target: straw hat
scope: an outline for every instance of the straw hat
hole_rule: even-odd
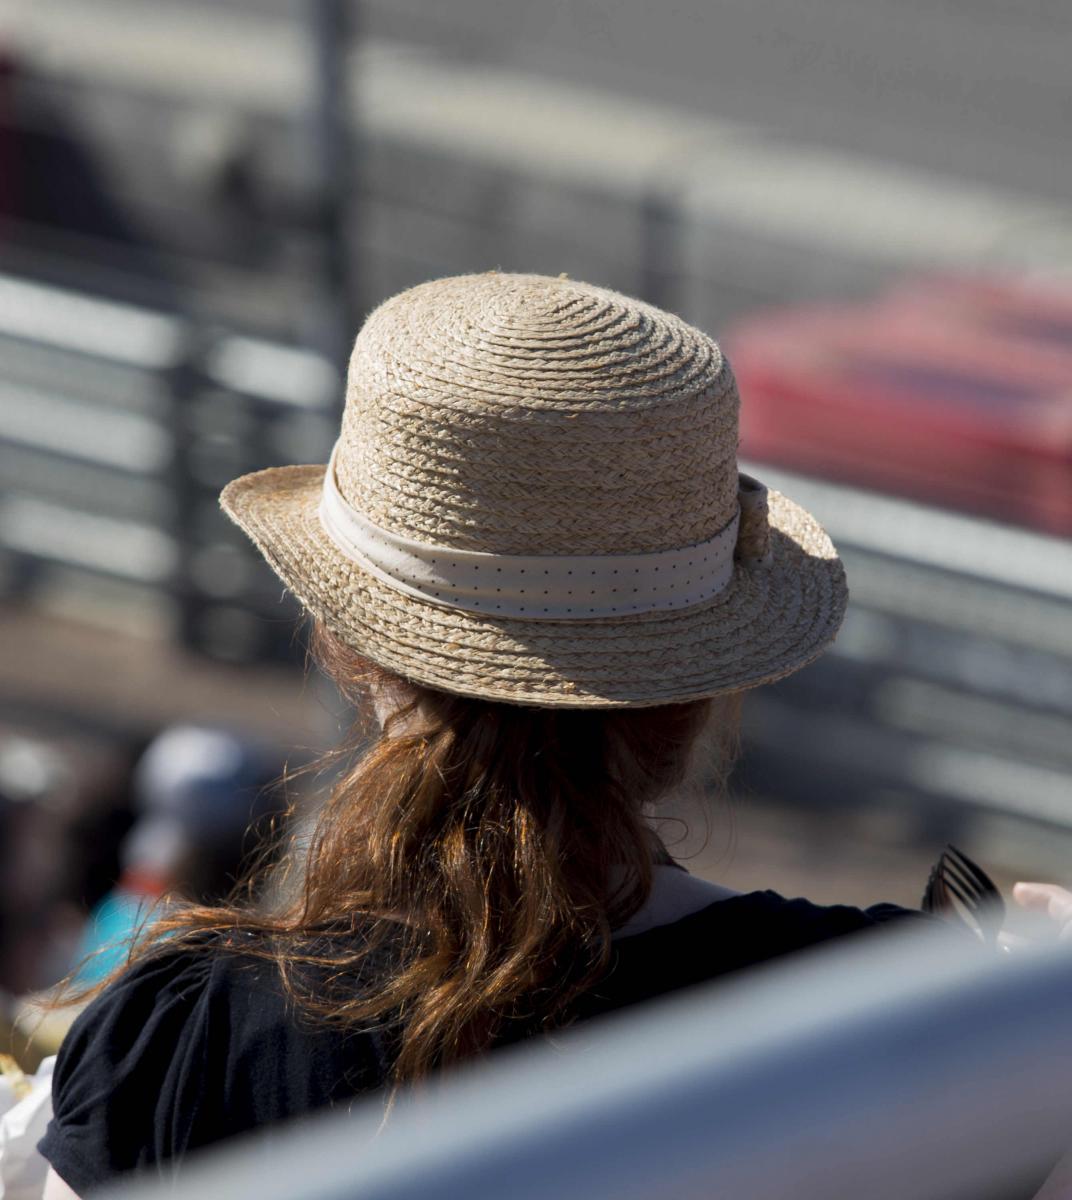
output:
[[[352,351],[341,434],[330,465],[278,467],[239,478],[226,487],[220,501],[303,605],[344,641],[403,677],[446,691],[522,704],[574,707],[651,706],[740,690],[785,676],[817,657],[839,629],[848,594],[840,561],[824,531],[804,509],[737,472],[737,394],[731,369],[714,341],[677,317],[615,292],[562,278],[490,273],[431,281],[389,299],[368,317]]]

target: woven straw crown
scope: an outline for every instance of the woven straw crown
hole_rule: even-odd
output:
[[[728,365],[713,342],[674,316],[594,288],[531,276],[492,275],[439,280],[391,299],[370,317],[355,342],[338,456],[338,476],[341,493],[375,523],[412,538],[462,549],[513,554],[607,554],[662,550],[703,541],[730,520],[736,500],[737,396]]]
[[[736,519],[741,493],[736,464],[738,395],[729,365],[713,340],[675,316],[608,290],[564,279],[494,273],[437,280],[395,296],[371,314],[355,342],[333,478],[342,499],[374,527],[423,546],[504,556],[648,556],[707,542]],[[768,508],[745,502],[733,579],[715,596],[684,608],[559,621],[477,613],[401,591],[341,551],[317,517],[325,467],[276,468],[237,480],[222,494],[224,508],[253,538],[287,586],[343,639],[399,674],[445,690],[523,703],[577,706],[648,705],[738,690],[790,672],[816,656],[834,636],[847,597],[839,561],[814,519],[774,492]],[[750,538],[761,541],[758,553],[740,553]]]

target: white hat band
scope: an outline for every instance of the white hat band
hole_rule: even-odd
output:
[[[414,541],[372,524],[340,494],[335,475],[335,451],[326,470],[318,517],[326,534],[346,557],[394,589],[446,607],[496,616],[556,620],[577,620],[680,609],[706,601],[723,591],[732,577],[740,511],[712,539],[686,548],[652,553],[585,556],[518,556],[466,551]]]

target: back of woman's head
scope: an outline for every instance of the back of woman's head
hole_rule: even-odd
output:
[[[398,679],[318,628],[313,653],[344,693],[367,710],[377,700],[386,717],[382,732],[339,779],[319,819],[305,862],[301,908],[291,917],[295,928],[351,927],[357,913],[366,944],[391,947],[392,969],[371,1011],[368,992],[346,987],[319,993],[313,1007],[336,1020],[363,1020],[398,1008],[406,1013],[396,1071],[401,1078],[420,1076],[431,1067],[483,1050],[519,1023],[529,1029],[566,1020],[571,1003],[607,966],[612,932],[641,906],[650,888],[652,864],[666,855],[645,817],[645,808],[684,780],[699,732],[717,719],[726,762],[736,729],[735,704],[705,700],[649,708],[587,709],[521,707],[437,691]]]
[[[396,1076],[410,1079],[516,1032],[567,1021],[574,1001],[608,966],[611,932],[634,913],[649,892],[652,860],[664,853],[644,820],[644,807],[681,781],[701,727],[732,730],[735,694],[791,673],[816,657],[835,635],[847,598],[841,563],[821,527],[802,507],[737,470],[738,394],[730,365],[714,340],[678,317],[618,293],[569,279],[492,273],[432,281],[387,300],[369,316],[353,345],[339,436],[327,465],[273,467],[234,479],[221,494],[222,505],[319,625],[317,653],[343,690],[386,711],[386,730],[340,777],[302,856],[302,885],[291,903],[263,921],[287,985],[311,1010],[339,1022],[391,1021],[400,1034]]]
[[[816,658],[836,634],[848,599],[841,564],[822,528],[801,506],[737,470],[738,397],[732,369],[716,342],[678,317],[610,290],[566,279],[492,273],[431,281],[384,302],[368,317],[353,346],[339,437],[326,465],[272,467],[231,481],[220,501],[317,624],[315,653],[346,694],[384,711],[386,728],[341,773],[310,837],[292,856],[300,888],[278,887],[276,909],[186,908],[156,929],[260,933],[239,940],[243,950],[275,959],[289,994],[309,1011],[341,1024],[386,1023],[396,1032],[395,1079],[410,1079],[516,1034],[562,1023],[608,966],[612,935],[645,901],[662,847],[645,820],[645,807],[683,781],[700,731],[712,724],[724,751],[709,768],[726,769],[740,691],[786,676]]]
[[[312,829],[288,833],[289,847],[267,846],[262,862],[226,902],[201,904],[172,901],[139,939],[128,961],[185,946],[197,952],[236,952],[271,960],[291,1003],[314,1019],[352,1028],[385,1027],[391,1030],[393,1082],[410,1081],[511,1038],[568,1023],[574,1001],[600,978],[610,959],[612,933],[640,908],[650,891],[653,864],[670,859],[649,821],[653,804],[692,775],[719,786],[733,761],[738,729],[738,696],[640,708],[525,707],[440,691],[400,677],[358,653],[318,623],[313,627],[312,656],[355,708],[355,734]],[[100,990],[103,984],[70,997],[77,1000]]]

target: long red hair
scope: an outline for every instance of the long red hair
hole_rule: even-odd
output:
[[[568,1020],[572,1001],[596,983],[609,963],[612,931],[637,911],[651,888],[652,864],[666,853],[645,819],[644,808],[683,780],[700,730],[713,728],[718,748],[714,769],[727,770],[736,744],[737,708],[734,698],[636,709],[565,709],[522,707],[448,694],[403,681],[359,655],[321,628],[314,628],[312,655],[360,712],[368,712],[370,694],[399,693],[406,698],[372,742],[359,728],[354,751],[318,815],[313,833],[290,850],[275,900],[173,908],[149,929],[134,957],[174,946],[176,935],[202,947],[210,930],[232,945],[236,930],[259,935],[240,939],[241,949],[274,959],[291,1000],[313,1018],[347,1026],[388,1025],[396,1031],[393,1082],[419,1079],[436,1068],[481,1052],[512,1031],[549,1029]]]

